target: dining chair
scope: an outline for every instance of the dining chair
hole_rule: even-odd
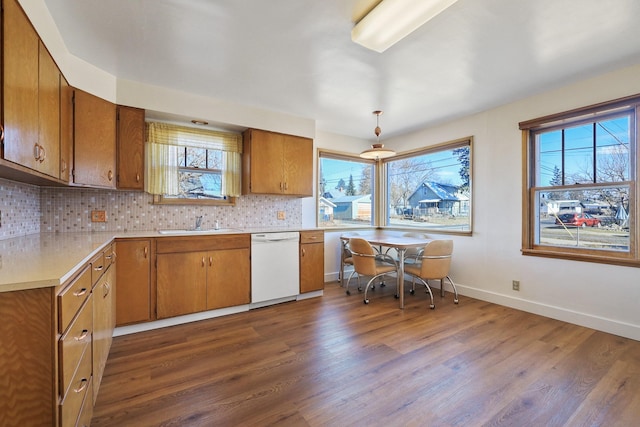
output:
[[[415,292],[415,279],[418,279],[426,288],[427,293],[429,293],[431,301],[430,308],[434,310],[435,306],[432,291],[428,283],[429,280],[440,280],[440,289],[441,297],[444,297],[444,279],[448,280],[452,287],[454,292],[454,303],[459,304],[458,295],[456,287],[449,275],[453,246],[453,240],[433,240],[424,247],[421,254],[416,254],[413,258],[413,262],[405,262],[404,267],[404,272],[414,277],[413,285],[410,292],[413,296]]]
[[[381,254],[374,249],[369,242],[364,239],[355,237],[349,239],[349,245],[353,260],[354,270],[347,281],[346,290],[346,294],[350,296],[349,285],[352,276],[356,273],[360,276],[369,276],[371,277],[366,286],[364,292],[364,303],[368,305],[369,301],[367,294],[369,288],[374,289],[375,285],[371,286],[375,279],[394,272],[397,274],[398,268],[396,261],[390,256],[386,254]],[[358,291],[362,290],[358,283]]]
[[[357,232],[348,232],[350,233],[345,233],[340,236],[341,248],[341,258],[340,273],[339,277],[341,286],[344,286],[345,280],[344,282],[345,267],[349,266],[353,267],[353,260],[350,248],[349,247],[349,240],[345,240],[344,238],[357,236],[361,235]]]

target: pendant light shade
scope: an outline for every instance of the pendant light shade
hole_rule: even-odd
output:
[[[381,129],[379,126],[379,116],[384,112],[377,110],[372,113],[376,116],[376,127],[374,131],[376,138],[376,143],[372,144],[370,149],[363,151],[360,155],[361,158],[378,160],[390,157],[396,155],[395,151],[384,147],[384,144],[380,143],[379,138],[381,133]]]

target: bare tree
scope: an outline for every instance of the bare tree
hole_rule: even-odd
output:
[[[394,206],[406,206],[410,195],[414,192],[419,185],[428,180],[437,180],[438,176],[430,162],[425,161],[418,158],[406,158],[390,163],[389,176],[390,183],[389,194],[390,203]]]
[[[359,186],[359,194],[364,195],[371,194],[371,176],[372,166],[362,168],[362,171]]]

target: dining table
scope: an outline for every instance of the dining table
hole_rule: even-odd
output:
[[[343,242],[355,237],[364,239],[369,242],[372,246],[380,248],[392,248],[396,250],[398,256],[397,289],[397,296],[399,300],[400,309],[404,309],[404,272],[405,254],[408,249],[413,248],[421,248],[433,240],[429,238],[406,234],[393,231],[379,230],[375,230],[353,234],[344,235],[340,237]]]

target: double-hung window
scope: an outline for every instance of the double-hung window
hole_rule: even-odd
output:
[[[638,141],[638,120],[640,108],[640,96],[634,96],[520,123],[523,134],[523,149],[526,154],[524,162],[523,217],[523,253],[528,254],[600,262],[640,266],[638,251]]]
[[[146,169],[145,191],[154,195],[154,202],[188,204],[198,203],[217,204],[233,204],[235,197],[240,195],[242,139],[240,134],[235,133],[194,128],[165,123],[147,122]]]

